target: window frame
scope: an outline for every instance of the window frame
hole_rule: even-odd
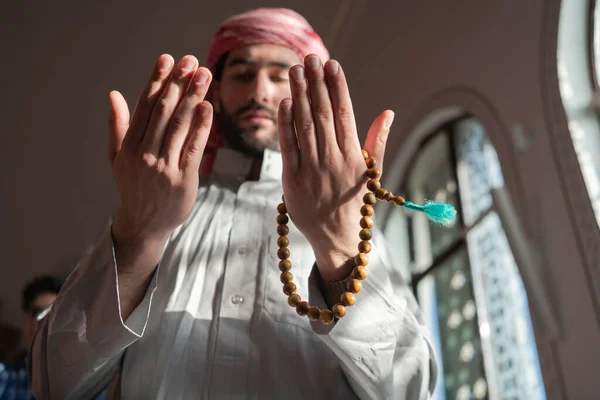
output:
[[[409,284],[416,299],[419,304],[419,285],[425,278],[430,277],[442,267],[448,259],[458,255],[463,250],[466,254],[466,266],[473,280],[470,284],[480,326],[489,323],[488,313],[481,278],[475,278],[469,243],[467,239],[470,232],[479,227],[484,220],[492,214],[496,214],[501,221],[503,232],[508,235],[501,216],[503,210],[493,201],[473,220],[467,224],[464,219],[461,195],[461,184],[457,173],[458,163],[458,150],[456,144],[457,128],[461,122],[473,119],[483,124],[476,116],[466,112],[462,113],[436,126],[423,136],[414,150],[410,155],[403,173],[399,176],[401,193],[410,195],[411,177],[415,172],[415,168],[428,144],[440,135],[445,135],[448,139],[448,160],[452,167],[450,174],[456,185],[456,197],[454,205],[460,214],[459,222],[460,228],[455,239],[445,246],[444,250],[435,255],[431,253],[431,259],[427,266],[417,271],[415,248],[415,229],[412,218],[408,219],[409,238],[410,280]],[[503,391],[497,387],[497,382],[492,377],[498,374],[496,362],[498,356],[492,347],[493,339],[478,332],[481,349],[484,371],[487,388],[486,398],[493,398]],[[542,387],[546,390],[546,385],[541,371],[540,344],[532,332]],[[525,279],[516,259],[515,265],[524,285]],[[529,307],[529,321],[533,326],[533,317],[531,307]],[[508,246],[514,257],[514,250],[509,240]],[[528,298],[530,294],[526,288],[525,294]],[[487,140],[492,140],[486,132]]]
[[[408,193],[408,179],[414,171],[415,165],[422,151],[429,143],[432,140],[440,134],[448,136],[450,145],[449,148],[450,161],[454,167],[451,172],[457,186],[457,192],[460,193],[461,189],[456,171],[457,159],[456,149],[453,145],[456,133],[455,134],[454,127],[461,122],[475,117],[467,113],[462,114],[445,122],[437,127],[423,138],[419,144],[416,150],[411,156],[404,174],[400,188],[402,193]],[[461,229],[458,237],[441,253],[434,257],[432,255],[432,263],[422,271],[415,273],[412,269],[410,274],[411,278],[410,285],[414,295],[417,297],[417,286],[420,281],[434,271],[463,246],[467,249],[467,234],[492,212],[498,212],[493,202],[488,209],[484,212],[469,226],[466,225],[463,218],[460,218]],[[456,207],[458,211],[462,210],[462,205],[460,197],[458,195]],[[413,240],[412,225],[410,231],[411,241]],[[409,246],[412,253],[413,251],[412,246]],[[415,255],[411,254],[411,260]]]

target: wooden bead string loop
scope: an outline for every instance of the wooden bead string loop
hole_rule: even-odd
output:
[[[288,248],[289,240],[287,236],[289,232],[287,224],[289,220],[284,198],[277,208],[278,213],[277,220],[278,225],[277,230],[279,236],[277,243],[279,248],[277,254],[280,260],[278,268],[281,272],[280,279],[283,284],[283,291],[288,297],[288,304],[295,309],[300,316],[306,316],[313,321],[318,320],[327,325],[332,323],[335,318],[340,319],[346,315],[346,308],[356,304],[356,294],[362,290],[362,280],[366,279],[368,275],[367,266],[369,262],[368,254],[371,250],[370,242],[372,235],[371,230],[373,223],[374,206],[378,199],[393,203],[399,206],[404,205],[405,199],[401,196],[395,196],[390,192],[382,188],[379,179],[381,174],[377,166],[377,162],[366,150],[362,150],[362,154],[368,168],[366,174],[369,179],[366,185],[369,192],[363,196],[363,205],[360,210],[362,216],[360,223],[358,254],[354,259],[355,266],[352,273],[352,279],[348,282],[347,291],[342,294],[339,302],[334,305],[331,310],[327,309],[321,310],[305,301],[297,294],[297,288],[293,281],[293,276],[291,272],[290,252]]]

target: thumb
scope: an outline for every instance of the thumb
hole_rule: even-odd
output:
[[[120,92],[116,91],[111,91],[109,95],[110,108],[109,109],[109,160],[111,165],[116,155],[120,150],[125,136],[129,126],[130,113],[126,101]]]
[[[382,171],[386,144],[391,125],[395,116],[394,112],[390,110],[386,110],[376,118],[369,129],[364,148],[371,156],[377,160],[378,168]]]

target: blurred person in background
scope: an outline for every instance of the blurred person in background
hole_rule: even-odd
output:
[[[29,389],[27,378],[27,368],[26,364],[27,352],[33,340],[39,324],[39,320],[54,302],[65,280],[58,277],[49,275],[44,275],[35,278],[24,286],[22,293],[22,309],[24,313],[23,336],[23,344],[27,350],[23,351],[18,359],[11,363],[4,364],[0,364],[0,400],[6,399],[23,400],[34,398]]]

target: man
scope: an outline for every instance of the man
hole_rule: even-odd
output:
[[[122,202],[112,224],[94,250],[72,274],[36,338],[31,362],[34,391],[39,398],[78,399],[92,397],[119,375],[117,397],[147,399],[206,398],[427,399],[435,381],[435,362],[413,298],[395,270],[376,230],[369,273],[357,301],[345,317],[325,326],[298,316],[281,291],[277,261],[276,209],[283,191],[291,220],[289,238],[294,277],[300,296],[323,310],[338,301],[353,267],[365,180],[365,167],[343,69],[329,57],[319,37],[302,17],[288,9],[257,9],[228,19],[216,33],[205,69],[190,55],[176,64],[168,54],[160,57],[130,119],[127,105],[119,92],[111,92],[110,145],[109,157]],[[364,147],[381,162],[393,113],[386,111],[375,120]]]
[[[31,346],[41,318],[45,316],[56,299],[64,283],[63,279],[56,276],[48,275],[43,275],[35,278],[27,284],[22,291],[22,308],[25,315],[24,320],[24,342],[28,349]],[[34,399],[33,395],[30,391],[27,380],[26,363],[26,353],[23,351],[23,355],[14,365],[0,366],[7,378],[1,381],[0,390],[0,399],[9,398],[17,400]],[[101,393],[95,400],[105,399],[104,393]]]
[[[24,324],[23,335],[24,343],[27,348],[31,345],[38,323],[38,317],[53,303],[57,296],[64,281],[57,277],[47,275],[37,277],[26,284],[22,291],[22,309],[24,313]],[[21,356],[15,361],[9,364],[4,364],[0,363],[0,371],[2,376],[0,379],[0,399],[9,398],[17,400],[34,399],[29,389],[26,377],[26,355],[24,351]]]

